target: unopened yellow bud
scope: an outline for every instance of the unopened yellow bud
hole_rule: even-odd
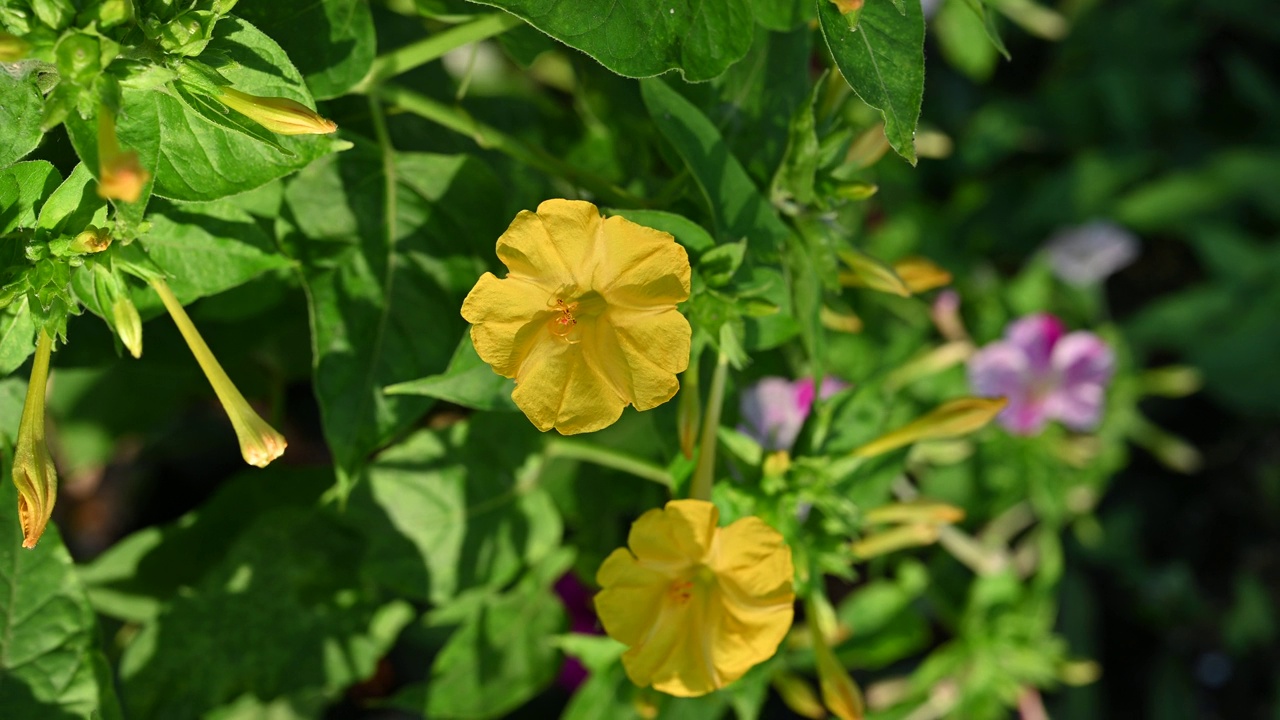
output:
[[[816,693],[808,681],[797,675],[786,672],[780,672],[772,678],[772,684],[785,704],[798,715],[816,720],[822,720],[827,717],[827,713]]]
[[[57,477],[56,468],[49,454],[45,439],[45,397],[50,357],[52,350],[52,338],[42,329],[38,337],[34,361],[24,404],[14,456],[12,476],[19,494],[18,507],[20,524],[23,534],[23,548],[34,548],[43,533],[52,514],[57,492]]]
[[[816,624],[811,622],[810,630],[823,702],[831,713],[841,720],[862,720],[865,714],[865,704],[860,690],[847,671],[840,663]]]
[[[919,500],[909,502],[897,503],[882,506],[869,511],[864,515],[867,521],[873,523],[917,523],[952,524],[964,519],[965,513],[963,509],[943,503]]]
[[[318,134],[327,134],[337,131],[337,124],[321,116],[315,111],[296,101],[281,97],[261,97],[247,94],[224,86],[218,98],[223,104],[253,120],[268,130],[283,135]]]
[[[98,149],[99,161],[98,194],[105,199],[113,199],[131,203],[138,201],[144,188],[151,178],[150,173],[141,166],[138,154],[133,151],[124,151],[120,147],[116,132],[115,117],[109,109],[102,105],[98,118]]]
[[[838,254],[850,270],[839,274],[840,284],[850,287],[863,287],[904,297],[911,296],[911,290],[892,268],[877,259],[855,250],[843,250]]]
[[[909,257],[894,263],[893,269],[897,275],[912,293],[920,293],[950,284],[952,280],[952,274],[925,257]]]
[[[772,477],[780,477],[785,475],[790,468],[791,464],[791,458],[788,451],[784,450],[780,450],[769,454],[765,458],[763,464],[763,471],[764,475]]]
[[[852,544],[850,548],[855,557],[866,560],[903,549],[934,544],[939,538],[939,527],[934,524],[912,524],[894,527],[885,531],[871,534]]]
[[[30,47],[28,43],[22,39],[7,33],[0,31],[0,62],[15,62],[24,58],[29,51]]]
[[[864,445],[853,452],[853,456],[864,458],[875,456],[921,440],[959,437],[978,430],[995,418],[1008,402],[1005,398],[976,398],[968,397],[947,402],[919,418]]]
[[[901,388],[919,379],[937,374],[967,360],[974,352],[974,346],[968,341],[955,341],[930,349],[923,354],[910,360],[889,374],[886,379],[886,387],[890,389]]]
[[[868,129],[854,141],[850,147],[846,156],[846,162],[857,168],[869,167],[879,161],[891,147],[884,130],[884,125],[881,123]]]
[[[76,236],[68,248],[73,252],[83,254],[89,254],[101,252],[110,247],[112,241],[112,237],[109,230],[105,228],[97,228],[93,226],[89,226]]]
[[[140,358],[142,351],[142,326],[139,313],[125,291],[116,297],[112,307],[113,323],[121,341],[135,359]]]
[[[823,304],[820,310],[820,323],[826,328],[838,332],[853,334],[861,332],[864,326],[860,318],[854,313],[850,311],[838,311]]]
[[[153,279],[150,284],[160,297],[207,377],[230,420],[237,435],[244,460],[250,465],[264,467],[284,453],[287,446],[286,439],[257,414],[234,385],[205,343],[179,301],[162,279]]]

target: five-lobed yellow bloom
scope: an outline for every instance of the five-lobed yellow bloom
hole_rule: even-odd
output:
[[[591,432],[613,424],[628,404],[645,411],[672,399],[679,387],[676,375],[688,367],[692,328],[675,306],[689,297],[691,272],[687,253],[670,235],[618,217],[601,218],[597,207],[588,202],[557,199],[542,202],[536,212],[522,211],[497,241],[497,255],[509,270],[504,280],[485,272],[464,301],[461,315],[472,324],[471,337],[478,355],[501,375],[517,380],[512,399],[542,432],[554,428],[563,434]]]
[[[703,500],[676,500],[642,515],[633,525],[628,540],[630,549],[618,548],[603,563],[596,576],[603,590],[594,598],[597,612],[609,636],[631,647],[621,658],[629,678],[636,684],[678,696],[703,696],[734,681],[755,665],[773,656],[792,624],[794,609],[792,554],[779,533],[758,518],[748,516],[720,529],[718,508]]]

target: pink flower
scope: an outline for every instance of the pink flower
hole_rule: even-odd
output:
[[[1013,434],[1032,435],[1039,433],[1049,420],[1057,419],[1072,429],[1089,430],[1096,426],[1102,415],[1106,389],[1114,370],[1114,357],[1110,348],[1095,334],[1083,330],[1065,334],[1061,321],[1049,314],[1037,314],[1018,319],[1006,328],[1004,339],[985,346],[969,360],[969,382],[975,394],[990,397],[1006,396],[1009,403],[997,420]]]
[[[740,410],[744,423],[738,429],[756,439],[766,451],[791,450],[815,400],[828,398],[849,385],[836,378],[827,375],[823,380],[820,392],[816,392],[815,383],[812,377],[791,381],[781,377],[766,377],[743,391],[740,401]]]

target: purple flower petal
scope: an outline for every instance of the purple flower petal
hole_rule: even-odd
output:
[[[1028,360],[1028,369],[1032,376],[1032,381],[1036,381],[1050,374],[1052,370],[1051,359],[1053,348],[1065,331],[1062,321],[1052,315],[1040,313],[1027,316],[1012,323],[1006,328],[1005,335],[1006,341],[1022,350]]]
[[[1139,253],[1140,245],[1137,237],[1123,227],[1107,221],[1096,221],[1078,227],[1067,229],[1054,235],[1046,245],[1050,265],[1056,275],[1067,282],[1076,285],[1088,285],[1098,283],[1133,262]]]
[[[1085,430],[1094,428],[1101,418],[1106,390],[1114,372],[1114,354],[1106,343],[1093,333],[1078,331],[1069,334],[1062,338],[1053,349],[1052,362],[1060,383],[1049,399],[1052,414],[1072,429]]]
[[[971,358],[968,365],[969,382],[974,394],[985,397],[1005,397],[1009,403],[997,418],[1004,427],[1015,434],[1035,434],[1041,430],[1048,418],[1043,402],[1032,393],[1035,384],[1030,361],[1024,349],[1010,341],[999,341],[986,346]]]
[[[766,377],[743,391],[740,400],[740,410],[745,424],[739,429],[756,439],[766,451],[790,449],[799,433],[807,414],[796,404],[796,392],[789,380],[779,377]]]

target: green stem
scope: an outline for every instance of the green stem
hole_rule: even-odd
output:
[[[352,91],[358,93],[368,92],[386,80],[426,64],[462,46],[498,35],[521,24],[521,18],[505,13],[497,13],[480,17],[472,21],[435,34],[380,56],[374,60],[369,72]]]
[[[722,350],[719,354],[711,385],[702,432],[698,463],[691,485],[690,498],[710,501],[714,477],[719,425],[727,377],[728,363],[728,355]]]
[[[571,165],[540,148],[530,146],[504,133],[473,118],[460,108],[447,105],[428,97],[396,85],[383,85],[375,91],[377,97],[405,111],[469,137],[482,148],[497,150],[520,162],[545,173],[561,177],[585,189],[605,204],[625,208],[646,207],[648,203],[605,179]]]
[[[553,439],[548,442],[546,450],[547,457],[576,460],[591,463],[630,474],[659,484],[670,489],[675,482],[667,470],[655,464],[606,448],[581,442],[559,439]]]

